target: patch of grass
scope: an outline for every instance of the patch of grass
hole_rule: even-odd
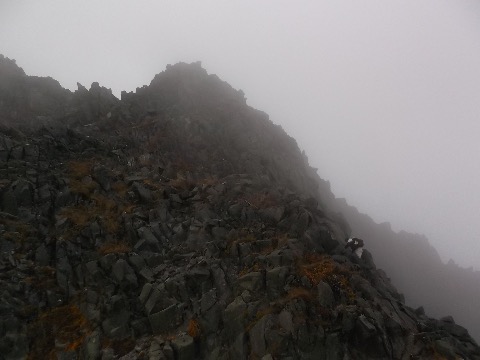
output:
[[[178,190],[189,190],[193,189],[196,185],[197,184],[193,181],[184,177],[180,176],[177,175],[177,178],[169,181],[168,184]]]
[[[118,207],[117,203],[112,199],[100,194],[96,194],[92,196],[92,200],[96,201],[95,202],[96,207],[103,211],[110,212],[115,211]]]
[[[79,180],[87,176],[91,175],[92,168],[94,163],[94,160],[86,160],[82,161],[72,161],[68,163],[69,174],[71,178],[73,178]]]
[[[121,226],[120,221],[120,217],[122,213],[130,213],[135,207],[135,205],[127,204],[117,204],[114,200],[99,194],[91,195],[91,202],[87,205],[79,205],[63,208],[58,214],[68,219],[72,223],[72,228],[67,231],[65,235],[68,237],[74,236],[88,226],[91,222],[98,221],[106,233],[114,235],[120,231]]]
[[[0,224],[4,225],[5,226],[7,231],[12,232],[16,232],[20,234],[22,236],[27,236],[35,231],[33,227],[27,223],[23,222],[19,220],[8,219],[4,218],[0,218]]]
[[[234,242],[239,243],[251,243],[256,241],[257,240],[255,236],[251,234],[247,234],[245,235],[240,237]]]
[[[173,167],[175,168],[177,172],[182,173],[192,172],[195,168],[195,167],[191,160],[187,159],[187,157],[180,155],[178,155],[173,162]]]
[[[144,144],[144,148],[148,151],[153,152],[158,151],[168,138],[169,133],[165,130],[166,125],[164,123],[163,128],[159,129],[151,129],[152,121],[147,122],[143,121],[138,125],[134,128],[143,128],[143,132],[145,129],[144,128],[150,127],[148,137]],[[155,125],[159,125],[158,121]]]
[[[69,183],[69,188],[72,193],[81,195],[86,198],[89,198],[91,194],[93,194],[96,189],[98,188],[98,184],[92,180],[88,181],[83,181],[75,179],[71,179]]]
[[[276,247],[279,248],[286,246],[290,237],[291,236],[287,233],[278,233],[271,239],[277,244]]]
[[[307,302],[311,302],[315,300],[315,296],[312,292],[312,290],[309,290],[303,287],[292,287],[288,292],[286,296],[286,301],[291,301],[297,299],[301,299]]]
[[[255,318],[257,321],[261,319],[265,316],[276,313],[278,313],[280,309],[276,306],[266,306],[268,307],[264,307],[258,310],[255,315]]]
[[[62,209],[59,214],[64,217],[68,219],[72,224],[75,230],[82,230],[92,219],[92,215],[89,210],[87,206],[79,205],[80,206],[67,207]]]
[[[177,174],[177,178],[170,180],[168,184],[173,187],[180,190],[190,190],[196,187],[209,186],[213,186],[219,184],[219,178],[215,176],[209,175],[205,177],[201,178],[193,179],[188,179],[184,176]]]
[[[95,217],[100,219],[102,224],[108,233],[113,234],[119,231],[120,225],[118,219],[119,216],[122,211],[118,206],[115,201],[111,199],[99,194],[95,194],[92,198],[95,202],[95,206],[93,208]]]
[[[265,316],[272,314],[276,314],[280,312],[281,306],[278,304],[273,304],[269,305],[263,306],[256,311],[255,315],[251,321],[245,325],[245,331],[248,332]]]
[[[36,231],[31,225],[22,221],[18,220],[8,219],[4,218],[0,218],[0,224],[5,225],[5,231],[2,235],[5,240],[11,241],[23,249],[27,245],[29,245],[27,239],[35,235]]]
[[[308,261],[306,265],[301,266],[301,274],[308,278],[312,285],[316,286],[321,281],[325,281],[333,275],[337,273],[337,269],[333,261],[327,258],[322,258],[319,261],[311,262]]]
[[[277,249],[277,248],[273,242],[272,245],[265,247],[259,250],[258,254],[265,255],[271,254],[273,251]]]
[[[117,194],[119,196],[123,198],[126,196],[128,189],[128,187],[126,183],[122,181],[117,181],[111,185],[111,187]]]
[[[434,343],[427,345],[427,354],[422,354],[424,355],[428,355],[428,358],[434,360],[448,360],[448,358],[440,354],[437,350]],[[460,359],[457,357],[455,357],[455,360]]]
[[[355,298],[355,294],[349,283],[348,279],[351,275],[351,272],[346,268],[339,265],[330,257],[317,254],[307,254],[304,259],[303,264],[297,264],[297,271],[300,276],[306,276],[312,285],[314,286],[318,285],[320,281],[326,282],[337,295],[343,292],[347,297],[347,299],[352,300]]]
[[[164,190],[164,185],[151,179],[147,178],[142,181],[144,185],[145,185],[149,188],[155,191],[156,190],[160,191]]]
[[[279,202],[277,198],[275,196],[268,192],[258,192],[256,193],[250,194],[245,197],[240,199],[242,201],[243,199],[243,201],[257,209],[263,209],[275,206],[278,206]]]
[[[238,235],[235,235],[228,238],[228,241],[227,250],[229,254],[233,248],[237,247],[238,244],[247,243],[252,243],[256,241],[257,240],[255,236],[247,231],[240,231]]]
[[[21,243],[24,238],[23,237],[19,232],[12,231],[8,231],[3,234],[4,239],[11,241],[15,243]]]
[[[132,204],[124,204],[119,207],[121,213],[131,214],[133,211],[137,206],[138,205]]]
[[[208,176],[202,179],[197,180],[196,183],[197,185],[206,186],[210,186],[217,185],[219,182],[219,178],[215,176],[209,175]]]
[[[15,315],[23,320],[27,320],[27,321],[31,318],[36,315],[37,311],[37,307],[34,305],[32,305],[28,304],[30,305],[25,305],[15,310]]]
[[[255,262],[252,266],[248,267],[247,266],[243,268],[239,271],[238,276],[239,277],[241,277],[251,272],[257,272],[263,270],[263,268],[260,264],[256,263]]]
[[[245,328],[247,332],[251,330],[259,320],[260,320],[265,316],[272,314],[279,314],[289,304],[295,301],[299,300],[304,302],[314,307],[316,299],[316,295],[313,289],[307,289],[303,287],[293,287],[283,296],[277,299],[274,303],[265,304],[256,311],[255,315],[251,321],[247,324]],[[297,321],[304,321],[308,318],[306,314],[299,314],[298,311],[295,315]]]
[[[40,266],[36,268],[36,273],[32,276],[26,277],[23,281],[27,284],[38,290],[45,291],[54,288],[56,285],[56,277],[55,279],[56,270],[54,267],[48,266]]]
[[[116,254],[124,253],[128,253],[132,251],[132,247],[128,244],[125,242],[121,242],[117,243],[106,243],[99,247],[97,251],[102,255],[105,255],[113,253]]]
[[[62,306],[48,309],[40,313],[35,321],[29,327],[29,337],[32,341],[28,358],[32,360],[37,359],[56,359],[55,349],[56,343],[65,344],[64,351],[75,351],[83,344],[87,336],[92,332],[92,327],[88,320],[76,305],[70,304]]]

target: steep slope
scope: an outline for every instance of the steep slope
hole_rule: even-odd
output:
[[[377,224],[368,216],[360,213],[356,208],[350,206],[344,201],[338,201],[338,208],[346,217],[355,234],[368,240],[368,246],[375,258],[376,264],[387,272],[396,286],[406,297],[407,304],[414,307],[423,306],[429,315],[437,317],[451,315],[458,321],[468,328],[470,332],[476,339],[480,339],[480,313],[476,310],[480,299],[480,272],[462,268],[451,262],[444,264],[435,250],[424,236],[403,232],[395,233],[388,224]]]
[[[38,119],[34,107],[13,122],[7,115],[23,104],[12,101],[0,115],[8,126],[0,131],[0,170],[2,174],[0,193],[0,292],[0,357],[6,359],[115,359],[399,359],[480,358],[480,349],[465,329],[448,317],[437,321],[409,308],[366,250],[361,260],[344,249],[344,240],[351,230],[341,216],[328,211],[333,198],[327,183],[318,177],[292,139],[260,112],[246,106],[243,94],[203,70],[199,64],[176,64],[154,78],[151,84],[132,93],[123,93],[120,102],[97,84],[66,95],[63,112],[50,114],[49,123],[30,128],[31,119]],[[18,82],[29,81],[23,71],[16,71]]]

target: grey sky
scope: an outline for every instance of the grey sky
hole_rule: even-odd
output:
[[[51,76],[68,88],[75,89],[77,81],[88,87],[94,81],[112,89],[115,94],[146,84],[169,63],[201,60],[205,68],[245,92],[249,104],[268,113],[273,122],[279,124],[297,140],[322,178],[330,180],[334,193],[373,217],[377,222],[390,221],[395,230],[403,229],[426,234],[445,260],[452,258],[459,264],[479,268],[480,160],[480,3],[475,0],[419,0],[241,1],[40,1],[0,0],[0,52],[13,59],[30,75]]]

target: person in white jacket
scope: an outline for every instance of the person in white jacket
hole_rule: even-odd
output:
[[[361,258],[363,251],[364,241],[361,239],[357,238],[353,237],[355,238],[349,238],[346,243],[345,248],[346,248],[350,247],[352,251],[353,252],[360,258]]]

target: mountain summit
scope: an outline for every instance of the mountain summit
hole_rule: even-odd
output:
[[[480,359],[480,347],[451,316],[437,320],[409,307],[382,270],[377,269],[367,246],[360,258],[344,246],[351,229],[341,214],[332,211],[335,200],[327,182],[320,179],[294,141],[264,113],[247,106],[243,93],[205,71],[199,63],[170,65],[149,84],[131,93],[123,92],[120,100],[96,82],[88,89],[80,84],[74,93],[64,89],[53,79],[27,76],[12,60],[0,57],[0,170],[2,174],[0,193],[0,359],[444,359]]]

